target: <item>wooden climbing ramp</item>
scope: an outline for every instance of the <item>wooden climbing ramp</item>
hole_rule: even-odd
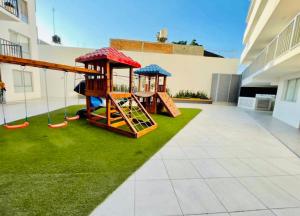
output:
[[[159,98],[167,110],[169,114],[173,117],[176,117],[180,115],[181,114],[179,110],[175,104],[170,96],[165,92],[157,92],[157,94]]]

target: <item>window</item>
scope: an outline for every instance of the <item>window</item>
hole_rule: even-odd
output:
[[[20,19],[25,22],[28,23],[28,11],[27,2],[26,2],[23,0],[21,0],[20,3]]]
[[[14,84],[14,88],[16,93],[19,93],[24,91],[23,81],[23,77],[24,78],[25,84],[25,88],[26,92],[33,92],[32,77],[32,73],[30,72],[25,72],[24,70],[24,77],[22,71],[14,70],[13,72]]]
[[[10,38],[11,42],[21,45],[22,49],[22,52],[23,58],[29,58],[31,57],[30,50],[30,40],[29,38],[18,33],[13,31],[10,31]]]
[[[285,94],[285,101],[296,102],[298,94],[297,94],[300,89],[300,78],[296,79],[294,79],[288,80],[286,89]]]

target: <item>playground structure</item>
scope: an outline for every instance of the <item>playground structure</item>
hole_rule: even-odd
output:
[[[113,48],[104,48],[96,50],[96,51],[77,58],[76,61],[84,64],[86,68],[67,66],[68,65],[56,64],[47,62],[0,55],[0,63],[5,63],[41,68],[45,68],[45,78],[47,69],[59,71],[85,74],[85,81],[86,87],[85,91],[86,99],[86,115],[88,122],[94,125],[129,136],[137,138],[144,135],[158,127],[156,123],[138,100],[133,93],[133,68],[139,68],[140,64]],[[129,70],[129,92],[113,92],[113,71],[118,68],[127,69]],[[105,115],[96,114],[95,111],[91,105],[92,101],[92,98],[106,98],[106,106]],[[67,121],[77,120],[79,116],[67,117],[65,110],[65,118],[62,123],[54,124],[48,121],[48,126],[52,128],[58,128],[67,126]],[[24,123],[19,125],[9,125],[5,123],[5,127],[9,129],[23,128],[28,126],[29,122],[27,116],[26,97],[26,93],[24,90],[26,113],[26,118]],[[48,115],[50,118],[50,113],[48,109]]]
[[[140,64],[122,53],[113,48],[103,48],[91,53],[89,53],[80,57],[76,58],[76,62],[83,63],[86,69],[91,69],[97,71],[97,74],[89,75],[91,74],[86,75],[85,78],[86,113],[87,119],[91,124],[124,134],[130,136],[139,137],[153,130],[157,127],[156,123],[148,113],[133,93],[133,68],[139,68]],[[129,69],[129,92],[113,92],[113,81],[114,69]],[[93,110],[91,106],[91,97],[102,98],[106,98],[106,105],[105,116],[93,113]]]
[[[171,74],[162,68],[157,65],[153,64],[139,69],[133,72],[138,75],[138,90],[135,94],[139,99],[147,111],[151,113],[158,113],[162,112],[164,108],[165,108],[170,116],[175,117],[179,116],[181,114],[179,110],[176,106],[172,99],[167,92],[167,77],[171,76]],[[152,82],[154,79],[154,83]]]

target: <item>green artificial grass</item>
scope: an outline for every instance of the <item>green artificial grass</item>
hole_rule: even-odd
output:
[[[161,115],[152,115],[158,124],[156,130],[138,139],[130,138],[90,125],[84,120],[70,122],[68,127],[60,129],[48,129],[47,124],[47,116],[43,115],[32,117],[28,128],[11,131],[0,128],[0,215],[87,215],[150,157],[156,152],[172,137],[201,111],[197,109],[181,109],[182,115],[176,118],[172,118]],[[63,110],[59,110],[51,113],[55,121],[63,119]],[[73,106],[69,108],[69,113],[75,113],[79,106]]]

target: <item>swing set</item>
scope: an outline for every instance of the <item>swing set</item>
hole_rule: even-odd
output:
[[[47,104],[48,120],[48,128],[62,128],[67,126],[69,121],[74,121],[80,119],[79,115],[69,117],[67,113],[67,73],[71,72],[85,75],[85,89],[84,94],[86,97],[86,116],[87,120],[90,124],[116,132],[128,136],[137,138],[146,134],[157,128],[157,124],[142,105],[133,92],[133,68],[140,68],[140,64],[124,54],[113,48],[103,48],[79,57],[74,61],[84,64],[85,68],[52,63],[47,62],[0,55],[0,63],[16,64],[17,65],[35,67],[44,69],[45,84]],[[64,122],[53,124],[50,114],[47,79],[47,69],[55,70],[64,72]],[[128,92],[114,92],[113,87],[114,69],[129,69],[129,87]],[[106,104],[105,115],[98,114],[94,113],[94,109],[91,105],[92,98],[105,98]],[[23,79],[25,112],[26,116],[24,123],[19,125],[9,125],[4,120],[4,127],[11,129],[23,128],[29,126],[27,110],[26,87]],[[3,114],[4,112],[4,104],[3,106]]]
[[[68,126],[68,121],[74,121],[79,119],[79,116],[75,116],[69,117],[67,114],[67,72],[84,73],[96,73],[95,71],[87,69],[77,67],[73,67],[65,65],[57,64],[46,62],[20,58],[8,56],[0,55],[0,62],[3,63],[14,64],[22,66],[21,75],[21,79],[23,90],[24,99],[25,117],[24,122],[20,124],[8,124],[5,113],[5,106],[2,100],[1,103],[3,117],[4,127],[11,130],[25,128],[30,125],[28,115],[28,108],[26,90],[25,78],[24,73],[26,66],[36,67],[44,69],[45,85],[47,105],[48,121],[48,128],[60,128]],[[47,69],[62,71],[64,72],[64,122],[55,124],[53,124],[50,114],[49,101],[47,81]]]

